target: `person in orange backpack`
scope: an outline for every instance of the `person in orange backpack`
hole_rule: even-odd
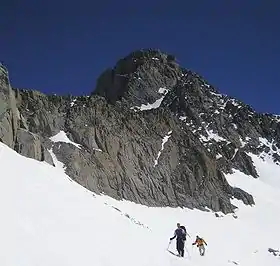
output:
[[[205,248],[204,244],[207,245],[207,243],[203,240],[205,239],[198,237],[200,236],[196,236],[196,240],[193,244],[192,242],[192,245],[197,245],[197,246],[199,249],[200,255],[203,256],[204,256],[205,252]]]

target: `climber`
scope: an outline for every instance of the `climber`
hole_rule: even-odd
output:
[[[207,243],[203,240],[205,239],[203,239],[198,236],[196,236],[196,240],[193,244],[192,242],[192,245],[197,245],[197,246],[199,249],[200,255],[203,256],[204,256],[205,252],[205,249],[204,244],[207,245]]]
[[[174,233],[174,236],[170,238],[170,242],[171,241],[176,237],[176,248],[178,252],[180,257],[184,257],[184,247],[185,245],[186,235],[190,236],[189,235],[186,231],[185,227],[180,225],[180,223],[177,223],[177,228]]]

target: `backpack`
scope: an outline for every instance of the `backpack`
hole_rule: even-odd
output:
[[[181,228],[183,232],[182,237],[183,240],[186,240],[186,228],[184,226],[180,226],[180,228]]]
[[[204,244],[204,240],[202,238],[198,237],[196,241],[198,247],[199,246],[200,246]]]

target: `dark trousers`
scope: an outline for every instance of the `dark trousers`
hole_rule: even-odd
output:
[[[184,241],[180,239],[177,239],[176,242],[176,248],[181,257],[184,257]]]

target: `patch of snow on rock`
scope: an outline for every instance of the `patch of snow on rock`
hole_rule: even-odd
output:
[[[156,160],[155,158],[154,168],[157,164],[158,166],[158,160],[161,154],[164,149],[164,146],[165,144],[171,136],[172,132],[173,131],[169,131],[167,135],[162,139],[161,149],[158,153]]]
[[[223,157],[222,155],[218,153],[216,156],[216,159],[219,159]]]
[[[243,138],[239,138],[241,145],[242,149],[247,143],[248,142],[245,142],[241,139]]]
[[[158,93],[166,95],[168,93],[168,89],[164,88],[166,87],[161,87],[160,89],[159,87]]]
[[[78,99],[74,99],[70,104],[71,107],[73,107],[75,103],[77,100]]]
[[[238,149],[236,147],[233,157],[230,159],[233,160],[234,159],[238,151]]]
[[[276,143],[273,139],[271,142],[265,138],[259,137],[260,145],[257,147],[259,148],[264,145],[264,146],[268,147],[269,151],[263,151],[259,156],[262,160],[271,162],[275,164],[274,160],[273,159],[273,154],[278,154],[276,155],[280,156],[280,150],[276,145]],[[279,162],[276,162],[277,165],[279,165]]]
[[[230,100],[233,105],[239,107],[237,108],[241,108],[241,107],[235,99],[232,99]]]
[[[81,145],[74,142],[69,139],[64,131],[60,131],[60,132],[55,135],[56,136],[50,137],[50,139],[51,141],[56,143],[57,142],[62,142],[71,144],[75,146],[80,149],[81,147]]]
[[[217,142],[225,141],[228,142],[227,140],[217,134],[212,131],[214,130],[206,130],[206,132],[208,136],[206,137],[202,135],[200,136],[200,140],[204,142],[208,142],[212,140],[215,140]]]
[[[210,94],[211,94],[218,97],[222,97],[222,94],[215,93],[211,91],[210,90]]]
[[[236,124],[234,123],[232,123],[233,127],[237,130],[238,128]]]
[[[57,167],[60,171],[61,169],[64,173],[65,171],[65,165],[57,159],[56,155],[54,153],[52,148],[47,150],[49,151],[49,152],[52,158],[53,162],[56,168]]]
[[[185,116],[181,116],[178,118],[182,121],[184,121],[188,118]]]
[[[163,94],[163,96],[155,101],[154,103],[143,104],[139,107],[140,106],[136,106],[129,108],[135,111],[139,110],[142,111],[150,110],[159,108],[165,96],[168,92],[169,91],[165,88],[159,88],[158,93]]]
[[[152,104],[148,103],[149,104],[143,104],[139,107],[136,106],[131,108],[132,109],[137,109],[141,111],[149,110],[154,109],[158,109],[156,108],[160,107],[161,104],[164,98],[164,96],[161,97],[161,98],[157,100],[153,103]]]
[[[273,115],[274,119],[276,122],[280,122],[280,115]]]

